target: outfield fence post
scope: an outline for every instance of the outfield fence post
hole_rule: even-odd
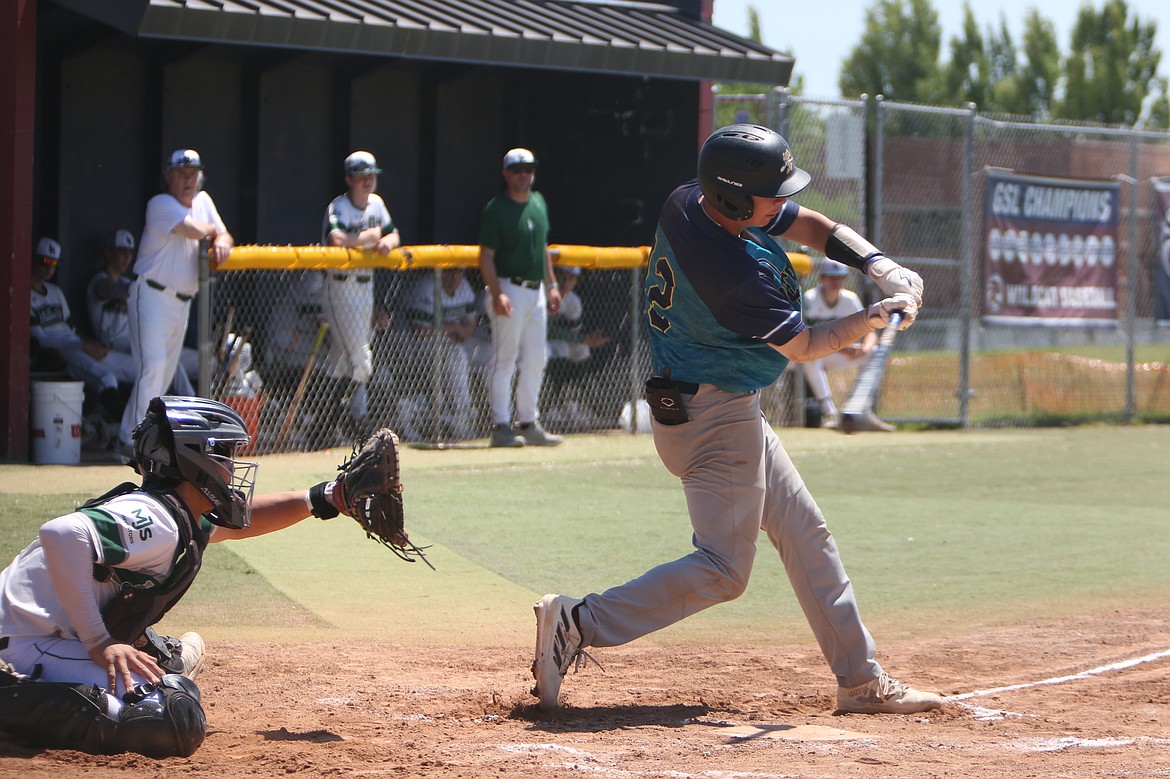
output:
[[[974,190],[976,178],[974,145],[977,116],[977,105],[971,101],[967,106],[967,119],[964,125],[964,133],[961,223],[961,253],[962,259],[959,322],[959,367],[958,410],[959,427],[966,428],[969,424],[969,408],[971,396],[970,364],[971,360],[971,329],[973,325],[975,308],[974,301],[975,289],[976,247],[975,232],[977,223],[974,207]],[[978,216],[982,220],[982,210]]]
[[[1129,162],[1129,177],[1130,191],[1128,221],[1128,242],[1126,284],[1126,312],[1123,322],[1126,347],[1126,391],[1124,417],[1127,422],[1132,422],[1136,414],[1135,387],[1135,354],[1138,260],[1138,211],[1137,206],[1140,194],[1138,183],[1138,151],[1139,131],[1135,128],[1130,137]]]

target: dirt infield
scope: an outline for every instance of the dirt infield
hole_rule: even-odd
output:
[[[923,777],[1170,777],[1170,624],[1162,607],[1053,622],[1043,621],[986,629],[966,636],[884,646],[882,656],[890,671],[915,684],[953,696],[942,712],[910,716],[835,715],[832,682],[813,646],[665,646],[647,641],[595,652],[605,670],[591,666],[565,681],[562,711],[547,716],[532,706],[527,647],[418,649],[394,645],[216,643],[200,679],[211,732],[193,758],[158,761],[131,755],[103,757],[25,749],[0,742],[0,777],[163,777],[181,773],[203,778],[300,776],[605,777],[852,777],[912,779]]]

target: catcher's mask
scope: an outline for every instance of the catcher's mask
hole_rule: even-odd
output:
[[[235,458],[239,449],[249,444],[251,439],[240,416],[231,408],[216,401],[195,397],[162,396],[151,399],[145,419],[134,429],[134,459],[131,465],[145,478],[191,482],[212,504],[212,509],[204,515],[214,524],[235,529],[249,528],[252,496],[258,464],[250,462],[237,462]]]
[[[751,218],[754,212],[753,196],[773,198],[790,197],[806,187],[811,180],[809,173],[795,166],[790,148],[783,137],[769,128],[750,124],[735,124],[716,130],[703,144],[698,159],[698,179],[701,191],[719,213],[731,219],[741,221]]]

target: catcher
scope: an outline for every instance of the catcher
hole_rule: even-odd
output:
[[[311,514],[325,520],[343,513],[357,518],[365,530],[407,560],[423,557],[404,532],[396,435],[380,429],[341,466],[338,477],[305,490],[253,495],[257,464],[236,460],[237,451],[251,442],[243,421],[231,408],[215,401],[191,397],[155,397],[135,430],[132,466],[142,477],[141,487],[128,482],[41,526],[38,536],[0,575],[0,732],[42,747],[74,749],[97,754],[136,752],[153,757],[190,756],[203,742],[207,724],[194,680],[204,663],[204,641],[193,631],[174,638],[160,636],[151,628],[184,595],[198,572],[206,543],[257,536],[289,527]]]

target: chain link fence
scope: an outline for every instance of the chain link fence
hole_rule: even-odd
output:
[[[921,272],[927,288],[926,305],[916,325],[899,337],[881,399],[881,416],[894,422],[940,425],[1046,424],[1086,420],[1170,419],[1170,332],[1157,324],[1152,277],[1158,270],[1163,215],[1154,200],[1153,178],[1170,174],[1170,135],[1106,126],[1041,124],[1012,117],[980,115],[974,108],[952,109],[889,102],[879,99],[835,100],[808,98],[777,90],[767,95],[717,95],[714,122],[751,121],[774,127],[792,143],[797,163],[813,175],[812,185],[797,197],[800,203],[857,228],[890,255]],[[1019,174],[1120,182],[1120,225],[1117,238],[1119,316],[1114,327],[1068,325],[1020,327],[987,324],[983,319],[984,207],[986,172],[1005,169]],[[787,375],[776,385],[789,407],[801,405],[802,383]],[[876,286],[851,271],[850,284],[867,303],[879,296]],[[835,398],[846,395],[854,370],[829,374]],[[800,422],[780,412],[771,420],[780,425]]]
[[[208,394],[238,409],[253,433],[255,453],[314,450],[347,445],[367,431],[389,425],[404,442],[436,446],[456,446],[489,436],[491,424],[487,393],[492,354],[490,328],[482,282],[475,267],[452,266],[418,269],[365,268],[290,270],[247,269],[213,275],[207,309]],[[548,360],[540,403],[542,425],[552,432],[569,433],[617,429],[631,420],[632,403],[648,370],[648,360],[633,310],[632,290],[640,288],[642,268],[592,269],[558,264],[557,272],[565,298],[561,315],[549,317]]]
[[[915,326],[900,336],[887,375],[879,412],[892,422],[940,425],[1038,424],[1093,419],[1170,419],[1170,333],[1156,325],[1151,277],[1160,248],[1162,216],[1154,204],[1152,178],[1170,173],[1170,136],[1111,127],[1048,125],[957,110],[873,100],[815,100],[778,90],[766,95],[716,95],[715,125],[747,121],[773,126],[791,141],[798,164],[812,173],[813,181],[798,202],[857,228],[892,256],[923,273],[927,291],[926,307]],[[207,279],[201,319],[201,389],[237,408],[255,433],[255,452],[302,451],[347,444],[370,427],[387,425],[419,445],[454,446],[486,437],[490,431],[486,385],[492,350],[481,281],[470,254],[432,267],[321,268],[297,264],[217,273]],[[982,318],[985,172],[998,169],[1045,176],[1120,180],[1118,316],[1116,327],[1010,327],[987,325]],[[641,428],[638,404],[649,363],[639,315],[643,262],[573,268],[563,259],[557,270],[580,304],[566,306],[573,320],[550,321],[549,360],[540,402],[542,423],[552,432],[567,433]],[[816,403],[810,403],[799,367],[795,365],[762,394],[765,415],[776,426],[816,424]],[[846,284],[868,302],[878,298],[878,289],[854,270]],[[855,370],[829,373],[834,397],[845,397]],[[815,262],[805,287],[816,283]]]

